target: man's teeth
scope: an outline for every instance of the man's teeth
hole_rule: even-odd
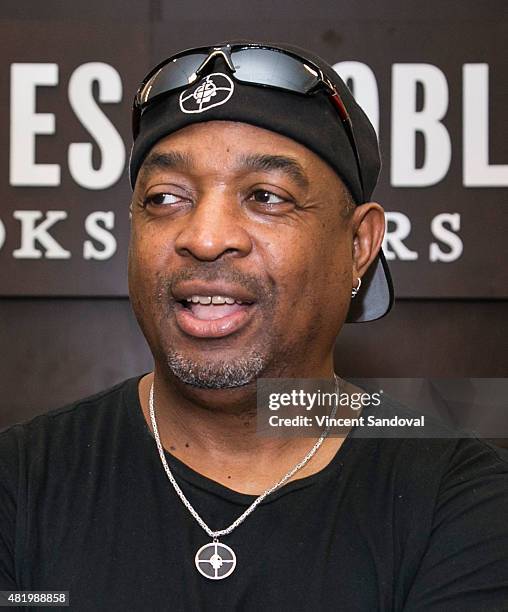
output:
[[[216,304],[233,304],[235,303],[240,304],[244,303],[240,300],[235,300],[234,298],[215,295],[213,296],[199,296],[195,295],[186,299],[187,302],[191,302],[196,304],[199,303],[203,305]]]

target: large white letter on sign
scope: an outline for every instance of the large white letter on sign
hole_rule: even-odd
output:
[[[42,257],[42,252],[34,247],[37,240],[45,249],[44,257],[48,259],[67,259],[71,257],[71,253],[63,248],[48,232],[49,228],[59,221],[67,218],[67,211],[48,211],[46,214],[46,219],[36,227],[35,222],[43,217],[43,212],[34,210],[20,210],[14,211],[13,216],[21,222],[21,247],[13,252],[14,258],[25,259],[38,259]]]
[[[429,64],[394,64],[392,71],[391,156],[391,182],[393,186],[406,187],[435,185],[447,174],[451,159],[451,143],[449,133],[441,121],[446,113],[448,106],[448,88],[445,76],[437,67]],[[421,168],[416,168],[416,132],[423,134],[425,143],[424,163]],[[423,89],[423,108],[417,111],[417,87],[419,83]]]
[[[51,63],[12,63],[11,68],[10,116],[10,184],[14,186],[58,186],[60,182],[60,167],[56,164],[36,164],[35,154],[36,150],[35,140],[36,134],[45,134],[49,135],[55,133],[55,116],[50,113],[36,113],[36,92],[37,86],[54,86],[58,84],[58,65]]]
[[[103,245],[103,249],[97,249],[91,240],[84,241],[83,255],[84,259],[106,260],[112,257],[116,250],[117,245],[115,237],[108,230],[114,229],[114,212],[110,211],[97,211],[87,216],[85,223],[85,228],[89,236]],[[101,227],[100,222],[105,226]]]
[[[463,69],[463,180],[465,187],[508,187],[508,164],[489,165],[489,68],[487,64],[464,64]]]
[[[387,260],[393,260],[397,259],[405,261],[418,260],[418,253],[409,249],[403,242],[409,235],[411,231],[411,223],[409,218],[401,212],[390,211],[385,213],[386,225],[386,229],[382,247]],[[394,226],[392,230],[390,227],[390,223]]]
[[[76,69],[72,75],[69,84],[69,99],[73,110],[77,117],[95,140],[100,150],[101,160],[99,169],[94,169],[92,162],[93,147],[91,143],[72,143],[69,148],[68,159],[70,173],[76,182],[83,187],[90,189],[106,189],[115,183],[120,177],[124,169],[125,157],[125,150],[123,142],[117,130],[95,101],[92,89],[94,82],[98,82],[98,101],[105,103],[116,103],[122,100],[122,83],[118,72],[108,64],[99,62],[85,63]]]
[[[3,223],[0,219],[0,250],[2,249],[5,239],[6,234],[5,233],[5,228]]]
[[[441,213],[434,218],[431,223],[431,231],[434,237],[439,240],[448,247],[449,251],[445,253],[436,242],[431,243],[429,250],[429,258],[431,262],[452,262],[458,259],[461,255],[463,251],[463,244],[461,239],[455,232],[460,230],[460,213]],[[449,225],[452,231],[446,228],[445,224]]]

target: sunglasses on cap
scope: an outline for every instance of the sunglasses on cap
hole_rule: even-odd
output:
[[[187,50],[170,57],[152,69],[143,80],[134,98],[132,120],[132,129],[134,141],[139,134],[142,113],[159,97],[188,87],[211,70],[215,59],[222,58],[237,82],[307,95],[311,95],[323,91],[328,95],[342,122],[356,160],[361,187],[364,192],[360,158],[354,135],[352,122],[345,106],[335,86],[319,67],[306,59],[291,52],[274,47],[251,44],[229,44],[219,47],[205,47]]]

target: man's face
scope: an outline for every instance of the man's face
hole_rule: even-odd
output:
[[[348,214],[343,184],[329,166],[307,148],[284,136],[242,123],[213,121],[189,126],[159,141],[147,156],[137,178],[132,205],[132,232],[129,256],[129,286],[133,308],[159,367],[196,387],[229,388],[244,385],[260,376],[291,376],[305,368],[306,375],[318,374],[329,360],[335,338],[345,319],[353,283],[353,216]]]

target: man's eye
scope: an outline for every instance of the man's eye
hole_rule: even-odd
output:
[[[160,193],[148,196],[145,200],[145,205],[149,205],[147,204],[158,206],[170,205],[175,204],[181,201],[180,197],[170,193]]]
[[[251,198],[252,199],[257,202],[260,203],[272,205],[283,203],[288,201],[282,197],[277,195],[274,193],[267,190],[257,190],[252,193]]]

